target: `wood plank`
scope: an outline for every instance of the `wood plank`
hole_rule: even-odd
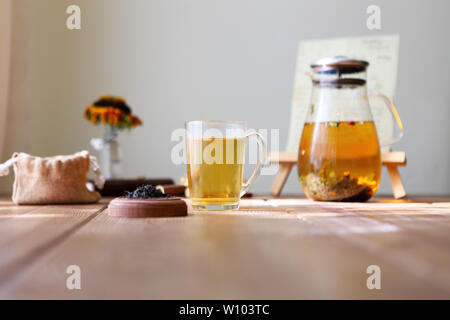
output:
[[[402,198],[406,196],[406,192],[398,169],[398,166],[394,164],[386,164],[386,166],[390,179],[392,187],[394,198],[398,199]]]
[[[433,206],[442,208],[446,209],[446,212],[447,214],[450,213],[450,202],[433,202],[432,204]]]
[[[446,292],[450,295],[450,258],[448,254],[450,246],[450,226],[446,218],[440,215],[426,214],[408,216],[411,210],[393,209],[384,215],[370,210],[363,211],[359,210],[351,211],[325,204],[322,208],[326,210],[330,210],[333,214],[322,215],[318,216],[303,214],[299,208],[289,209],[300,218],[322,226],[327,230],[347,241],[354,246],[369,251],[379,258],[386,260],[411,274],[413,279],[421,279]]]
[[[7,219],[35,210],[41,206],[29,206],[31,205],[24,206],[20,206],[14,205],[9,197],[0,197],[0,223],[1,223]]]
[[[298,160],[298,153],[296,152],[271,152],[268,157],[269,161],[269,162],[276,163],[287,163],[296,164]]]
[[[218,299],[369,298],[450,298],[448,288],[435,280],[446,280],[447,274],[442,269],[444,265],[435,264],[446,260],[425,252],[429,247],[429,243],[420,244],[421,239],[392,224],[367,217],[358,217],[356,213],[304,201],[295,207],[292,201],[285,201],[286,208],[278,202],[261,200],[254,209],[244,199],[241,212],[191,214],[185,218],[131,219],[110,218],[105,211],[78,230],[39,260],[21,273],[20,279],[0,293],[0,298],[79,298]],[[79,264],[82,274],[82,290],[67,290],[65,286],[67,265]],[[382,268],[382,290],[368,290],[366,286],[366,267],[374,263]],[[439,275],[430,275],[431,271],[438,271]],[[418,257],[413,250],[418,246]]]
[[[275,196],[279,196],[288,178],[290,173],[293,166],[292,164],[287,163],[283,163],[281,164],[280,165],[279,170],[275,178],[270,190],[271,195]]]
[[[39,206],[35,207],[31,206],[24,207],[20,206],[15,206],[10,203],[10,207],[5,206],[8,219],[1,219],[0,228],[0,290],[7,285],[37,260],[62,242],[106,207],[106,203],[87,205],[71,205]]]
[[[296,164],[298,160],[298,152],[273,152],[269,154],[269,161],[273,163],[289,163]],[[406,165],[406,153],[402,151],[395,152],[390,152],[382,153],[381,158],[383,164],[394,164],[402,166]]]
[[[407,161],[406,158],[406,153],[402,151],[399,151],[395,152],[386,152],[381,154],[381,159],[383,164],[395,164],[401,166],[405,166]]]

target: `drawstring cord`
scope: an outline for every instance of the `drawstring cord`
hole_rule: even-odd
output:
[[[94,173],[94,183],[98,189],[103,189],[105,182],[105,178],[103,174],[99,165],[98,166],[97,158],[94,156],[89,156],[90,160],[90,164],[91,168]]]
[[[19,160],[15,157],[12,157],[4,163],[2,164],[0,164],[0,176],[6,176],[9,174],[9,170],[12,165],[18,161]]]

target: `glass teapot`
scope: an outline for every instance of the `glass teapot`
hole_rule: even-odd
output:
[[[369,104],[366,85],[366,70],[369,64],[367,61],[350,59],[345,57],[335,57],[322,59],[312,64],[312,93],[310,106],[303,129],[299,147],[298,166],[298,173],[301,186],[304,192],[310,199],[322,201],[367,201],[375,194],[379,186],[381,175],[381,165],[380,146],[374,121]],[[403,132],[403,127],[394,106],[386,96],[379,94],[374,96],[380,98],[385,102],[398,125],[398,133],[396,137],[382,144],[389,145],[399,140]]]

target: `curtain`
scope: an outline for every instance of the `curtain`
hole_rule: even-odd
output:
[[[9,89],[10,71],[11,49],[11,21],[12,17],[11,12],[11,6],[12,4],[10,0],[0,0],[0,73],[0,161],[4,161],[3,153],[6,137],[7,127],[6,129],[8,111]]]
[[[3,162],[9,158],[14,151],[27,151],[30,137],[30,103],[29,68],[28,58],[29,54],[28,41],[28,0],[0,0],[0,162]],[[8,178],[0,178],[0,193],[11,192],[12,177]]]

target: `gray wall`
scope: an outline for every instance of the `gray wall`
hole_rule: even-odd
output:
[[[144,119],[145,126],[122,136],[126,156],[126,175],[169,176],[177,179],[186,172],[184,167],[172,165],[170,158],[170,133],[189,119],[243,119],[253,128],[279,128],[282,147],[287,141],[292,91],[298,42],[303,39],[400,33],[400,55],[396,102],[405,126],[405,137],[394,149],[407,151],[408,166],[400,170],[410,194],[450,194],[450,96],[449,19],[450,1],[409,1],[257,0],[150,0],[99,0],[91,1],[31,0],[31,26],[32,132],[30,152],[40,155],[68,153],[87,148],[90,137],[101,135],[101,129],[92,126],[82,119],[83,108],[102,93],[113,93],[126,97],[136,113]],[[65,28],[65,8],[70,4],[80,4],[82,11],[82,30],[70,31]],[[369,31],[366,27],[366,8],[370,3],[381,6],[382,31]],[[273,177],[262,177],[254,191],[267,193]],[[290,193],[301,193],[294,173],[285,189]],[[385,171],[380,193],[390,193],[390,187]]]

